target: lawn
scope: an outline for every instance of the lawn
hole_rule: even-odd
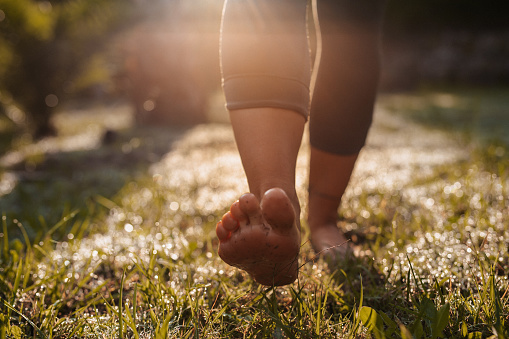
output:
[[[360,256],[331,272],[323,260],[313,255],[304,226],[300,278],[292,285],[274,288],[258,285],[242,272],[225,264],[218,258],[214,224],[241,192],[248,190],[229,125],[218,122],[189,128],[135,127],[126,105],[116,104],[68,109],[54,117],[60,136],[34,142],[25,136],[13,135],[10,123],[1,120],[0,163],[0,338],[491,338],[508,338],[509,308],[509,147],[509,89],[444,89],[380,95],[374,124],[339,211],[339,220]],[[305,209],[308,144],[304,141],[298,163],[297,188]]]

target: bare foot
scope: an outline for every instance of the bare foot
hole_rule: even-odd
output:
[[[225,214],[216,226],[216,233],[220,241],[219,250],[219,255],[226,263],[244,270],[250,274],[258,283],[269,286],[274,285],[278,286],[292,283],[298,277],[298,256],[300,248],[300,228],[298,219],[291,201],[283,190],[278,188],[274,188],[267,191],[262,198],[261,202],[251,193],[244,194],[231,206],[230,211]]]
[[[341,262],[350,258],[353,257],[353,250],[348,240],[335,223],[328,223],[328,224],[312,227],[310,227],[310,242],[316,254],[323,257],[329,265],[336,266]],[[329,267],[332,269],[336,267]]]

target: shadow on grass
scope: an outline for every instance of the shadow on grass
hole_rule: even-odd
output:
[[[98,216],[101,211],[97,202],[99,196],[114,201],[119,190],[131,181],[146,176],[150,165],[160,160],[163,155],[171,151],[173,143],[187,131],[190,127],[144,126],[134,126],[118,129],[110,129],[106,126],[92,126],[88,125],[94,114],[86,116],[82,111],[82,119],[77,115],[69,114],[69,121],[63,125],[71,131],[64,131],[58,137],[50,138],[19,147],[4,148],[3,164],[0,168],[0,180],[8,174],[11,179],[11,183],[3,183],[12,187],[0,195],[0,214],[5,215],[8,222],[10,237],[19,239],[22,235],[20,229],[14,225],[19,221],[26,230],[31,240],[36,240],[71,212],[78,209],[77,218]],[[117,118],[125,119],[125,111]],[[66,230],[62,228],[60,236],[66,234]],[[72,143],[77,143],[76,148],[68,145]],[[10,155],[11,161],[4,161]],[[100,114],[94,118],[101,119]],[[96,122],[101,125],[101,121]]]
[[[419,91],[406,94],[392,94],[382,95],[380,102],[382,106],[390,111],[404,116],[424,125],[449,131],[462,133],[472,141],[479,142],[483,145],[491,143],[499,142],[509,146],[509,116],[506,111],[509,104],[509,87],[495,87],[493,88],[456,88],[452,89],[444,88],[426,88]]]

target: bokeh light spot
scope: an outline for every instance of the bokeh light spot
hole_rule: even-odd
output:
[[[46,96],[45,101],[46,105],[49,107],[55,107],[57,106],[59,102],[58,97],[54,94],[50,94]]]
[[[51,12],[53,8],[51,2],[49,1],[42,1],[38,3],[38,7],[41,12],[46,14]]]
[[[124,230],[129,233],[133,231],[134,229],[133,225],[129,223],[126,223],[124,226]]]
[[[152,100],[147,100],[143,103],[143,107],[145,111],[149,112],[154,110],[155,108],[155,102]]]

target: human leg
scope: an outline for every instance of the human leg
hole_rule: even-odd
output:
[[[255,2],[230,0],[224,6],[222,36],[222,59],[223,85],[236,141],[251,192],[240,197],[217,225],[216,232],[220,241],[219,254],[225,262],[245,270],[257,281],[266,285],[283,285],[295,281],[298,273],[298,255],[300,247],[300,207],[295,190],[295,166],[309,104],[309,91],[310,63],[307,45],[305,19],[306,1],[296,0],[260,0]]]
[[[337,212],[344,192],[347,186],[359,152],[363,145],[371,122],[379,71],[379,46],[382,9],[382,0],[360,0],[354,1],[344,0],[325,0],[318,2],[318,15],[320,22],[322,53],[311,109],[310,128],[310,141],[311,145],[308,214],[311,243],[316,252],[324,253],[331,259],[345,256],[351,252],[344,234],[337,226]]]
[[[296,159],[301,140],[305,119],[294,112],[270,108],[255,108],[231,112],[232,125],[251,193],[241,196],[239,200],[233,204],[230,210],[217,225],[216,230],[220,243],[219,254],[224,261],[247,271],[260,283],[267,285],[284,285],[292,282],[297,278],[298,268],[298,255],[300,247],[300,208],[295,189],[295,171]]]
[[[333,257],[338,253],[342,258],[348,255],[352,252],[347,239],[341,230],[337,227],[338,210],[342,196],[347,186],[357,158],[357,154],[341,156],[322,151],[312,146],[310,157],[310,164],[308,198],[308,213],[307,218],[310,231],[310,241],[312,246],[316,253],[323,254],[329,257]]]

